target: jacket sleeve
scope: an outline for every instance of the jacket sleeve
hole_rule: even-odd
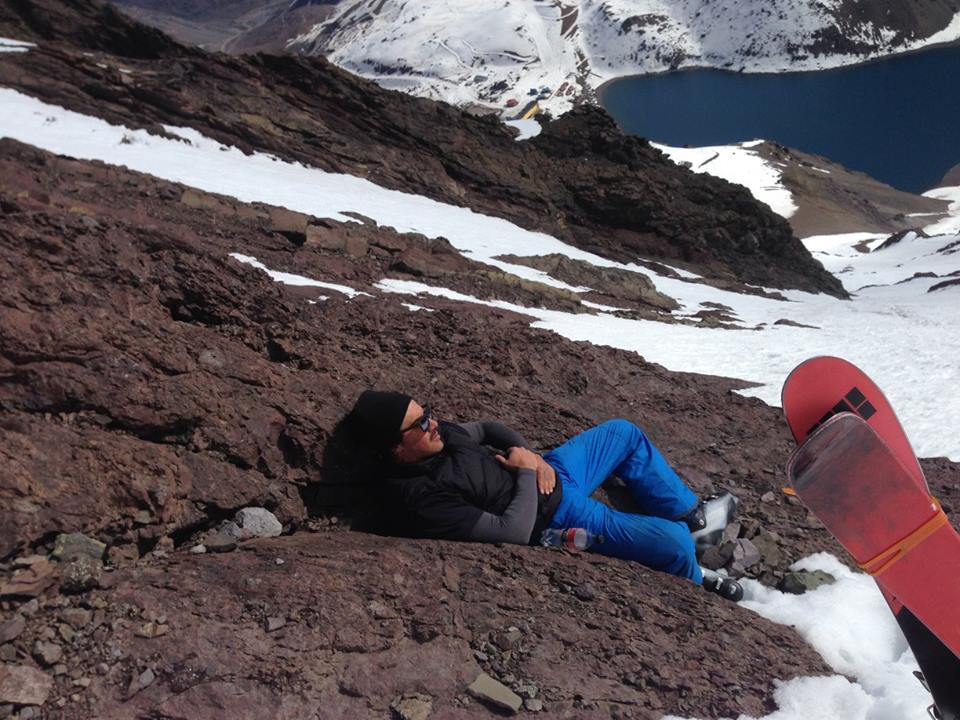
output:
[[[531,450],[530,445],[526,439],[516,431],[501,423],[489,420],[484,421],[463,423],[459,425],[474,441],[482,445],[488,445],[505,452],[512,447],[523,447]]]
[[[537,499],[536,473],[533,469],[521,468],[517,474],[516,491],[512,500],[502,515],[497,516],[487,512],[482,512],[466,539],[478,542],[502,542],[528,545],[536,521],[538,497]]]

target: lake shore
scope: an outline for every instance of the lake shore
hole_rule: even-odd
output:
[[[911,48],[873,57],[869,57],[830,67],[793,70],[789,69],[769,70],[756,69],[750,70],[738,70],[706,64],[691,65],[678,68],[616,76],[603,82],[594,89],[597,103],[606,110],[604,97],[608,90],[618,83],[638,78],[676,74],[694,71],[711,70],[741,75],[777,75],[827,73],[880,63],[894,59],[952,47],[960,47],[960,39],[952,41],[933,44],[917,48]]]

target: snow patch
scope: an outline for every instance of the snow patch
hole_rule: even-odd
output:
[[[229,256],[244,264],[249,265],[265,272],[276,282],[297,287],[315,287],[333,290],[353,298],[361,295],[371,297],[369,293],[358,291],[351,287],[317,280],[303,276],[271,270],[255,258],[238,253],[230,253]],[[326,301],[327,297],[322,296],[318,298]]]
[[[933,189],[922,194],[925,196],[950,202],[948,209],[949,216],[923,228],[927,234],[960,234],[960,186]]]
[[[0,53],[5,52],[10,53],[27,52],[32,48],[36,47],[36,44],[24,41],[0,37]]]
[[[505,121],[505,124],[518,130],[520,134],[516,138],[517,141],[526,140],[535,137],[541,133],[542,127],[540,123],[535,119],[524,119],[520,120],[513,120]]]
[[[652,143],[654,147],[662,151],[676,163],[683,165],[698,173],[706,173],[746,187],[756,199],[768,205],[775,213],[789,219],[798,209],[789,190],[782,184],[782,173],[752,149],[765,141],[755,140],[735,145],[694,148],[678,148]]]

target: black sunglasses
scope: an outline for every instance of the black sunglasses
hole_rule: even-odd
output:
[[[429,403],[424,404],[424,411],[422,415],[406,428],[400,430],[400,434],[402,435],[418,426],[423,432],[428,432],[430,420],[434,415]]]

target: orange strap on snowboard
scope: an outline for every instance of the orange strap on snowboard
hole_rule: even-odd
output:
[[[935,514],[908,535],[885,550],[860,565],[861,569],[875,577],[880,575],[900,559],[919,545],[938,530],[949,522],[937,498],[929,497],[936,510]]]

